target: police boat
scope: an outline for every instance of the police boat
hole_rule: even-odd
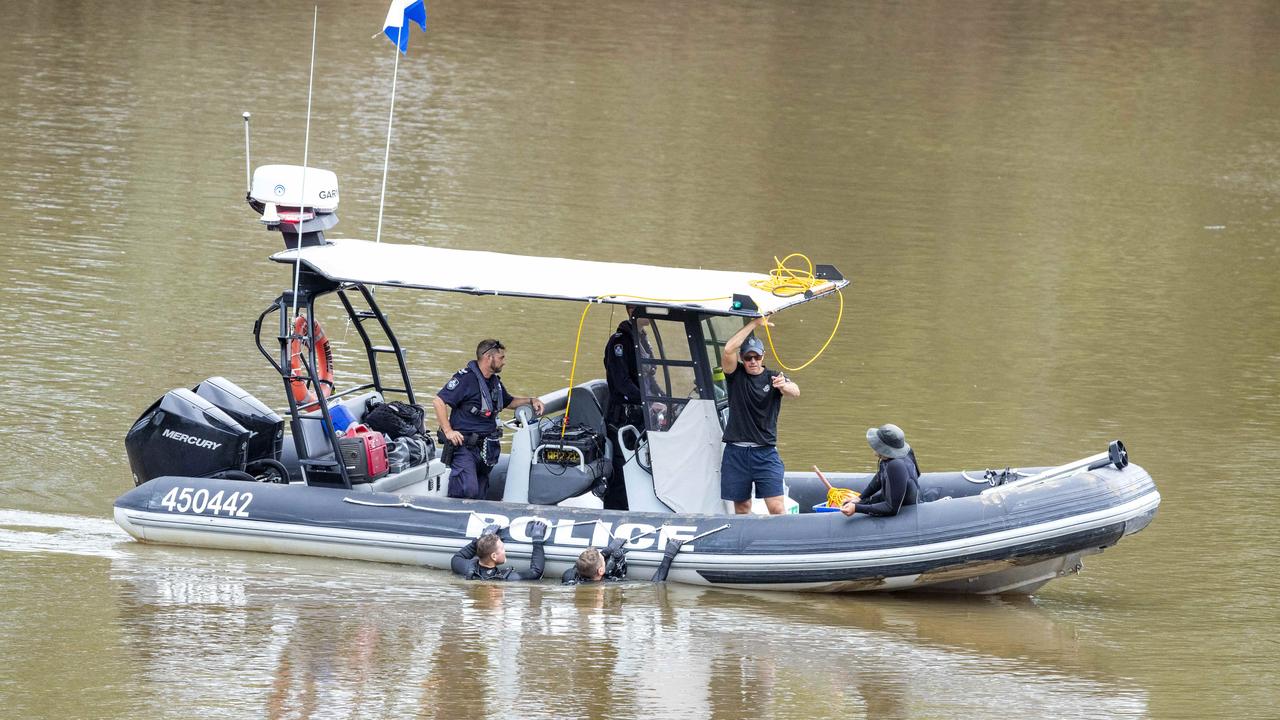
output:
[[[747,319],[838,296],[848,282],[834,267],[818,265],[805,291],[787,295],[768,291],[765,274],[671,268],[325,238],[337,221],[337,178],[327,170],[275,165],[257,168],[247,200],[268,228],[281,232],[286,248],[270,258],[289,269],[291,283],[254,322],[254,343],[281,380],[288,411],[278,413],[224,377],[167,392],[141,415],[126,435],[126,447],[136,486],[115,501],[114,520],[135,539],[148,543],[358,559],[448,569],[451,555],[493,523],[505,527],[511,561],[528,560],[531,549],[528,525],[536,519],[549,525],[545,546],[548,577],[558,577],[585,548],[628,537],[630,578],[649,578],[670,538],[685,540],[668,580],[704,586],[789,591],[927,591],[982,594],[1031,594],[1051,579],[1080,570],[1082,558],[1110,547],[1151,523],[1161,500],[1153,481],[1117,441],[1098,454],[1056,467],[924,473],[918,480],[918,501],[892,517],[848,517],[821,509],[829,491],[817,472],[786,472],[787,515],[736,515],[720,497],[719,468],[727,403],[719,359],[725,342]],[[388,407],[411,411],[417,400],[403,350],[373,291],[379,287],[632,305],[647,323],[648,345],[641,354],[646,409],[644,424],[621,427],[616,436],[630,511],[604,510],[598,495],[612,469],[612,443],[606,441],[607,383],[595,378],[544,396],[544,418],[522,406],[505,426],[510,442],[492,472],[486,500],[447,498],[448,470],[427,436],[390,437],[367,426]],[[360,338],[368,364],[367,383],[334,388],[331,353],[316,316],[335,308]],[[871,474],[833,472],[824,478],[836,487],[862,491]]]

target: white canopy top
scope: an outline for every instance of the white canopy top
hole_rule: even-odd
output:
[[[753,316],[770,313],[814,299],[849,284],[847,280],[819,281],[807,298],[803,293],[783,298],[749,285],[750,280],[769,280],[766,274],[667,267],[520,255],[341,239],[324,244],[276,253],[272,260],[292,264],[298,258],[319,274],[333,281],[491,295],[501,295],[684,308],[715,314]],[[732,295],[747,295],[759,309],[733,308]]]

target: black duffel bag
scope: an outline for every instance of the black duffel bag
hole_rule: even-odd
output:
[[[425,411],[422,405],[393,401],[388,403],[374,403],[369,406],[361,422],[373,429],[395,438],[410,436],[426,436],[424,423]]]

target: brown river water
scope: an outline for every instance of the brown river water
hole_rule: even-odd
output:
[[[1280,460],[1280,6],[1274,2],[546,2],[436,1],[400,63],[383,241],[763,273],[792,251],[838,267],[852,280],[839,333],[817,363],[793,375],[804,391],[782,410],[779,447],[790,468],[871,469],[862,429],[888,421],[904,427],[926,470],[1057,464],[1095,453],[1120,437],[1165,497],[1154,524],[1027,599],[738,593],[688,587],[471,586],[435,570],[292,557],[141,546],[110,521],[112,500],[132,485],[121,439],[135,417],[163,392],[222,374],[279,408],[281,387],[250,342],[252,320],[290,281],[266,256],[281,246],[245,205],[244,110],[253,113],[253,163],[303,163],[312,3],[6,1],[0,47],[0,449],[0,716],[18,718],[746,717],[959,718],[1268,718],[1280,716],[1280,504],[1276,470]],[[343,193],[337,237],[375,237],[394,52],[379,32],[387,2],[320,2],[308,162],[337,172]],[[428,397],[487,335],[509,344],[506,384],[522,395],[567,384],[580,305],[392,291],[381,296],[409,349],[416,387]],[[835,323],[836,304],[820,301],[779,317],[775,340],[787,365],[812,356]],[[599,376],[599,352],[615,318],[599,307],[587,315],[580,371]],[[333,323],[340,380],[354,380],[356,336]]]

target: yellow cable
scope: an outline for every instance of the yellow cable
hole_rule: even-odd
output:
[[[768,280],[757,280],[749,281],[750,286],[770,293],[779,297],[789,297],[806,292],[812,288],[828,282],[814,278],[812,261],[802,253],[792,253],[780,261],[775,257],[776,267],[770,271]],[[840,303],[836,322],[830,335],[816,354],[806,362],[794,368],[786,365],[779,356],[769,330],[769,325],[765,325],[766,334],[773,357],[783,369],[794,372],[802,369],[813,363],[827,348],[837,332],[843,315],[843,294],[837,291]],[[561,431],[561,442],[566,434],[582,333],[587,313],[591,306],[589,301],[581,315],[575,343],[564,416]],[[656,302],[707,302],[730,299],[732,295],[706,298],[658,298],[616,293],[598,296],[594,299],[599,303],[609,298]],[[796,270],[785,265],[793,258],[800,258],[808,265],[808,270]]]
[[[566,434],[575,376],[576,376],[576,366],[580,350],[581,337],[587,313],[593,303],[588,302],[581,315],[576,339],[566,400],[566,406],[561,431],[561,443]],[[660,302],[707,302],[726,299],[731,299],[731,296],[689,299],[681,298],[654,298],[623,294],[609,294],[595,297],[596,301],[601,302],[609,298],[624,298],[643,301]]]
[[[820,349],[807,361],[795,367],[789,367],[782,361],[774,345],[769,327],[769,325],[765,325],[765,329],[766,335],[770,349],[779,366],[786,370],[794,372],[801,370],[813,363],[827,348],[835,336],[837,332],[842,319],[844,305],[842,292],[837,291],[839,302],[839,308],[837,318],[832,330],[829,336]]]
[[[587,313],[591,306],[589,302],[582,312],[575,342],[575,350],[571,367],[571,372],[569,384],[567,392],[565,413],[563,418],[560,438],[562,443],[567,430],[567,425],[572,396],[572,390],[574,386],[574,379],[576,372],[576,366],[579,354],[581,336]]]
[[[775,257],[775,267],[770,271],[768,280],[754,280],[749,283],[752,287],[768,292],[779,297],[789,297],[807,292],[816,286],[824,284],[828,281],[815,278],[813,274],[813,265],[807,256],[800,253],[792,253],[780,261]],[[783,369],[794,372],[803,369],[814,362],[827,348],[837,332],[842,319],[843,309],[843,294],[837,291],[840,303],[837,319],[832,331],[826,341],[816,354],[807,361],[795,367],[788,366],[780,357],[773,342],[769,325],[765,324],[765,330],[770,349],[775,359]],[[800,258],[807,266],[807,270],[799,270],[788,267],[787,263],[793,258]]]
[[[860,494],[850,489],[837,487],[833,487],[828,491],[827,498],[827,506],[833,508],[841,507],[846,500],[856,500],[860,498]]]
[[[807,256],[800,253],[792,253],[780,261],[774,256],[776,266],[770,271],[768,280],[756,280],[748,282],[751,286],[765,291],[780,297],[789,297],[803,293],[813,287],[827,282],[814,278],[813,265]],[[787,267],[786,263],[793,258],[799,258],[807,264],[808,270],[797,270]]]

